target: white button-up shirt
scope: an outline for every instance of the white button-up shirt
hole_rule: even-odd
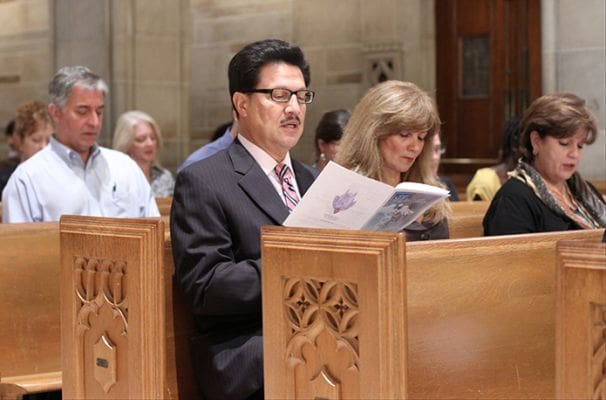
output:
[[[85,166],[79,154],[51,137],[49,145],[21,164],[11,176],[2,194],[2,217],[4,223],[25,222],[58,221],[63,214],[112,217],[147,217],[160,215],[148,182],[140,168],[130,157],[123,153],[95,145]]]

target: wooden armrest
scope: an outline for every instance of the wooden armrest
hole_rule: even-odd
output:
[[[19,398],[22,394],[29,393],[36,393],[60,390],[62,386],[62,371],[54,371],[56,372],[51,372],[16,376],[2,377],[2,384],[3,396],[7,392],[20,391],[12,386],[16,386],[23,389],[24,392],[16,396],[8,397],[10,394],[6,394],[6,398]]]
[[[22,400],[23,395],[27,394],[27,391],[21,387],[17,385],[5,383],[0,383],[0,400]]]

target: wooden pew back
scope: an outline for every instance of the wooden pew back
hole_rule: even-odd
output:
[[[603,194],[602,195],[606,196],[606,180],[599,180],[595,179],[597,180],[592,180],[590,181],[599,192]]]
[[[187,341],[192,331],[192,322],[178,291],[174,290],[172,277],[174,272],[170,242],[161,219],[127,219],[63,216],[61,220],[61,284],[62,306],[61,317],[63,369],[70,372],[64,379],[63,394],[65,398],[92,399],[118,399],[159,398],[170,399],[198,397]]]
[[[19,385],[26,392],[41,392],[61,389],[61,374],[59,322],[59,224],[55,222],[30,224],[0,224],[0,373],[3,384]]]
[[[390,370],[394,383],[406,381],[407,397],[440,399],[457,398],[554,398],[555,390],[555,248],[558,241],[564,239],[599,239],[604,230],[561,232],[407,243],[405,251],[406,267],[406,289],[399,291],[384,285],[394,280],[376,274],[379,251],[371,249],[376,233],[265,227],[263,231],[263,301],[266,398],[349,398],[390,397],[396,390],[380,392],[363,376],[371,370],[377,374],[371,381],[377,383],[384,368],[381,363],[391,359],[373,347],[393,339],[393,329],[407,332],[408,342],[406,349],[391,348],[396,358],[405,354],[407,373]],[[388,314],[379,308],[373,312],[363,306],[372,290],[359,290],[377,284],[374,291],[394,315],[407,315],[407,323],[399,324],[396,317],[389,326],[379,322]],[[325,323],[334,327],[330,340],[319,335]],[[404,292],[406,308],[399,313],[393,304]],[[356,373],[351,376],[344,374],[339,368]],[[356,317],[346,317],[353,307]],[[344,314],[328,315],[343,308]],[[353,335],[357,346],[348,345]],[[383,270],[394,268],[383,262]],[[355,356],[348,357],[353,347]]]
[[[483,228],[482,221],[490,203],[486,201],[478,201],[470,202],[460,201],[451,203],[452,210],[453,212],[448,221],[449,227],[450,238],[455,239],[473,237],[483,237]]]
[[[161,216],[166,216],[170,215],[170,210],[172,203],[172,196],[170,197],[156,197],[156,202],[160,212]]]
[[[556,368],[556,393],[558,399],[606,399],[606,244],[595,241],[558,241],[557,264]]]
[[[313,398],[340,399],[398,399],[406,396],[406,354],[404,256],[404,239],[402,234],[382,232],[343,231],[265,226],[262,230],[262,267],[264,370],[265,399],[309,399]]]
[[[599,239],[604,230],[575,231],[410,243],[406,245],[408,336],[408,355],[409,397],[414,398],[514,398],[535,399],[553,398],[555,393],[555,267],[556,242],[565,239]]]

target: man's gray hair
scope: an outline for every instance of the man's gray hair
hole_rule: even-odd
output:
[[[53,77],[48,86],[50,102],[63,109],[67,101],[71,91],[74,86],[87,90],[102,91],[105,97],[109,90],[107,85],[103,79],[84,66],[67,66],[59,69]]]

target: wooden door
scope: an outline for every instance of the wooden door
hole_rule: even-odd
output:
[[[442,128],[443,140],[447,149],[442,162],[442,174],[451,176],[459,188],[464,188],[477,168],[497,164],[503,126],[509,117],[520,113],[541,93],[540,48],[540,0],[436,0],[437,101],[443,124]]]

